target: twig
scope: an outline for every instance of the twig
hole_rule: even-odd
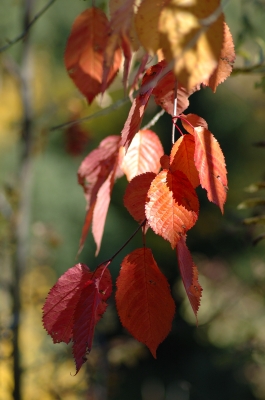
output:
[[[162,108],[151,120],[150,122],[143,127],[142,126],[141,130],[145,130],[150,128],[156,124],[156,123],[165,112],[164,108],[163,110]]]
[[[11,40],[5,39],[9,42],[7,44],[1,47],[0,48],[0,53],[3,52],[21,40],[25,37],[29,30],[35,23],[48,9],[56,0],[50,0],[33,18],[25,28],[23,32],[20,35],[15,38]]]
[[[71,121],[57,125],[50,128],[50,131],[52,131],[72,126],[76,124],[96,118],[103,116],[104,116],[117,109],[124,105],[130,101],[129,96],[125,98],[121,99],[116,102],[110,106],[105,108],[90,115],[82,118]]]

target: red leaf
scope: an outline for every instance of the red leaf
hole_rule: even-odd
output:
[[[52,336],[54,343],[63,341],[67,343],[72,339],[73,341],[73,352],[76,364],[76,374],[86,360],[85,356],[91,349],[94,333],[95,325],[101,317],[106,309],[107,305],[106,301],[111,295],[112,289],[111,276],[106,264],[97,268],[95,272],[91,272],[87,266],[83,264],[77,264],[62,275],[48,294],[43,310],[43,324],[49,335]]]
[[[208,125],[206,121],[201,117],[195,114],[186,114],[188,115],[183,114],[180,116],[181,122],[185,130],[192,135],[194,135],[194,128],[196,127],[200,127],[200,126],[205,128],[208,129]]]
[[[175,305],[170,292],[169,286],[165,277],[159,269],[153,257],[150,249],[146,248],[141,248],[135,250],[124,258],[117,282],[116,303],[118,312],[122,325],[139,341],[146,344],[156,359],[156,350],[158,346],[165,338],[168,334],[170,330],[175,311]]]
[[[124,204],[127,209],[134,219],[138,222],[142,222],[145,218],[145,204],[148,198],[147,194],[150,187],[151,183],[156,176],[156,174],[152,172],[147,172],[147,173],[139,175],[133,178],[128,185],[125,192],[124,199]]]
[[[121,133],[122,139],[121,145],[125,147],[126,151],[127,151],[136,133],[139,131],[143,116],[145,110],[149,99],[151,94],[151,89],[149,91],[143,94],[138,95],[134,100],[128,116],[123,129]]]
[[[102,236],[111,193],[114,181],[118,177],[123,176],[118,166],[120,142],[120,136],[109,136],[100,143],[99,147],[91,152],[83,161],[78,171],[78,182],[83,186],[87,203],[87,212],[79,246],[79,254],[82,249],[92,220],[99,225],[93,229],[94,238],[97,245],[97,252],[98,254]],[[106,198],[102,197],[101,194],[106,195]]]
[[[148,194],[149,199],[146,205],[146,216],[148,223],[157,235],[158,234],[171,243],[172,248],[174,248],[181,237],[183,235],[195,224],[198,216],[199,204],[196,192],[187,178],[181,171],[175,171],[174,174],[167,170],[162,170],[152,182]]]
[[[200,305],[200,301],[202,294],[202,289],[198,281],[198,272],[197,268],[192,259],[192,257],[187,246],[185,242],[185,238],[183,236],[179,241],[177,245],[177,250],[178,262],[181,275],[183,283],[191,305],[197,320],[197,313]]]
[[[85,96],[90,104],[93,101],[94,97],[101,92],[101,88],[103,76],[103,63],[104,51],[108,38],[111,33],[108,20],[103,11],[98,8],[93,7],[83,11],[75,20],[70,35],[68,39],[64,57],[65,65],[69,75],[79,89]],[[112,64],[106,79],[106,89],[111,84],[117,73],[121,63],[121,51],[118,47],[115,51]]]
[[[203,83],[207,85],[215,92],[218,85],[226,80],[228,76],[230,76],[236,56],[232,36],[229,29],[228,25],[224,22],[224,33],[223,46],[221,52],[219,61],[217,66],[215,70],[208,80]]]
[[[55,285],[50,290],[45,302],[43,309],[43,324],[48,333],[52,338],[54,343],[64,342],[67,343],[72,339],[72,333],[74,314],[81,293],[81,289],[87,280],[91,279],[91,273],[85,264],[78,264],[69,269],[60,277]]]
[[[149,130],[140,130],[134,137],[128,150],[121,163],[121,167],[129,182],[134,176],[142,174],[146,172],[153,172],[157,174],[160,169],[160,158],[164,153],[162,145],[159,138],[153,131]]]
[[[195,189],[200,183],[198,172],[195,166],[194,160],[195,142],[194,137],[190,135],[184,135],[178,139],[173,146],[171,152],[170,157],[171,163],[170,167],[170,171],[174,173],[177,169],[178,170],[182,171],[187,177]]]
[[[220,209],[223,214],[223,207],[226,200],[227,192],[227,174],[224,156],[218,142],[210,131],[202,127],[198,127],[194,129],[195,141],[195,152],[194,156],[196,168],[198,169],[201,186],[207,190],[207,195],[208,199],[216,204]]]

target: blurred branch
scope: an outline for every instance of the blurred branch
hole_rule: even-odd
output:
[[[248,73],[264,73],[265,71],[265,65],[263,61],[262,63],[258,63],[254,65],[250,66],[241,67],[233,68],[231,76],[232,75],[234,75]]]
[[[15,38],[11,40],[6,39],[6,40],[8,43],[0,48],[0,53],[5,51],[18,42],[24,38],[27,34],[30,29],[35,23],[49,8],[56,0],[50,0],[34,17],[27,25],[25,25],[24,31],[18,36]]]
[[[156,123],[165,112],[165,110],[163,109],[161,109],[160,112],[157,113],[151,120],[150,122],[143,127],[142,126],[141,130],[145,130],[150,128],[156,124]]]

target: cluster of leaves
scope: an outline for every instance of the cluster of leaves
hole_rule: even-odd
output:
[[[223,211],[227,190],[227,173],[223,153],[216,139],[209,130],[205,120],[194,114],[183,114],[189,104],[189,96],[203,85],[210,86],[213,90],[230,75],[235,57],[233,42],[229,29],[225,23],[219,0],[193,0],[186,2],[178,0],[142,0],[137,8],[134,0],[109,0],[110,19],[97,7],[89,8],[76,18],[66,46],[65,65],[70,77],[91,104],[97,94],[102,93],[110,86],[121,66],[123,54],[124,64],[123,84],[127,84],[133,54],[140,46],[146,51],[130,89],[138,88],[121,135],[108,136],[83,161],[78,171],[78,183],[82,185],[87,203],[87,211],[81,236],[79,253],[83,248],[90,226],[99,253],[107,213],[115,181],[125,174],[129,182],[124,197],[124,205],[142,229],[143,247],[135,250],[124,258],[116,285],[116,304],[121,323],[137,339],[147,345],[154,357],[158,346],[169,333],[175,311],[175,305],[166,279],[158,267],[150,249],[145,246],[145,236],[149,227],[164,239],[170,242],[172,249],[176,249],[180,273],[190,302],[196,317],[200,302],[202,290],[198,280],[198,271],[186,244],[186,233],[196,223],[199,213],[199,203],[195,188],[200,185],[206,190],[209,201],[213,202]],[[92,272],[83,264],[78,264],[68,270],[57,282],[49,293],[44,306],[43,324],[55,343],[73,341],[73,352],[78,372],[91,349],[95,326],[107,307],[106,301],[111,294],[111,279],[108,267],[117,253]],[[149,100],[152,95],[156,104],[172,116],[173,125],[180,131],[180,138],[173,143],[170,155],[165,155],[161,142],[156,133],[148,129],[141,129],[141,123]],[[159,59],[147,70],[146,64],[150,54]],[[181,121],[184,132],[176,125],[177,120]]]

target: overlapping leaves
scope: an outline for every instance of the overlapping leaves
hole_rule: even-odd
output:
[[[67,42],[64,59],[68,74],[90,104],[99,93],[103,93],[113,81],[120,68],[123,54],[124,58],[123,81],[125,86],[130,72],[133,52],[142,46],[145,51],[131,86],[131,90],[139,87],[120,135],[107,136],[83,161],[78,171],[78,182],[83,188],[87,204],[87,211],[80,241],[79,253],[83,247],[91,225],[97,253],[99,253],[114,182],[125,174],[129,182],[124,195],[124,205],[146,234],[148,227],[170,243],[172,248],[176,250],[181,278],[196,318],[200,303],[202,290],[198,280],[198,272],[186,243],[187,232],[193,227],[199,217],[199,201],[195,190],[199,185],[206,190],[208,199],[213,202],[223,211],[227,193],[227,174],[224,157],[219,144],[208,128],[206,121],[194,114],[183,114],[189,104],[189,96],[200,88],[201,84],[210,86],[213,91],[230,75],[235,56],[232,38],[228,27],[225,23],[219,0],[194,0],[186,2],[179,0],[142,0],[139,4],[132,0],[109,0],[110,15],[109,20],[102,10],[92,6],[76,18]],[[92,272],[83,264],[78,264],[68,270],[57,282],[48,294],[43,310],[43,324],[55,342],[73,342],[73,354],[78,372],[91,349],[96,324],[106,309],[106,302],[111,294],[111,280],[108,268],[112,258]],[[158,346],[169,333],[175,310],[175,306],[166,279],[158,267],[150,249],[146,248],[145,241],[143,247],[133,251],[124,258],[117,282],[116,303],[121,323],[137,339],[147,345],[154,357]],[[174,124],[179,118],[185,131],[173,145],[169,156],[165,155],[159,137],[149,129],[140,129],[151,95],[157,105],[173,117]],[[150,55],[158,53],[161,61],[146,70],[138,87],[138,82]]]

